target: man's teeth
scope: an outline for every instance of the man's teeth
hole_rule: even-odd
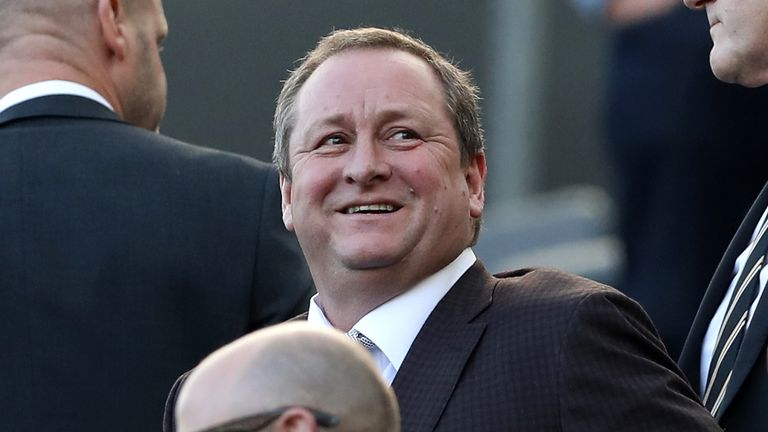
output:
[[[390,212],[394,211],[394,206],[389,204],[373,204],[369,205],[353,206],[346,209],[346,213],[351,214],[363,212]]]

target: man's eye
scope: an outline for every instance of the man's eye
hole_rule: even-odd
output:
[[[392,139],[403,140],[408,140],[419,139],[418,135],[414,132],[409,130],[401,130],[396,132],[392,135]]]
[[[336,145],[343,144],[346,142],[344,137],[343,136],[338,134],[334,134],[324,138],[321,142],[320,144],[321,146],[332,145],[330,146]]]

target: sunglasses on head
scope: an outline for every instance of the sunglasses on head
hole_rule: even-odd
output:
[[[252,432],[260,430],[266,427],[271,423],[278,419],[282,414],[294,406],[286,406],[277,408],[261,413],[236,419],[198,432]],[[340,420],[337,416],[313,408],[305,407],[296,407],[304,409],[311,413],[320,427],[330,428],[339,424]]]

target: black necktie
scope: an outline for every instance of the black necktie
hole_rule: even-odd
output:
[[[722,324],[719,331],[709,369],[707,385],[704,395],[703,402],[713,415],[717,415],[721,403],[727,391],[735,363],[745,335],[750,309],[759,291],[759,272],[765,264],[768,237],[765,233],[768,224],[763,224],[756,239],[757,243],[748,258],[735,287]]]

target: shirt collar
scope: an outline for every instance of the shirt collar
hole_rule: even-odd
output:
[[[353,327],[373,341],[389,360],[396,370],[399,370],[412,343],[434,308],[456,282],[476,261],[476,257],[471,249],[467,247],[455,260],[439,271],[398,296],[379,306],[360,319]],[[321,308],[316,304],[316,295],[311,299],[308,314],[308,322],[331,327]]]
[[[57,95],[71,95],[78,96],[90,99],[103,105],[113,111],[115,110],[108,101],[101,95],[92,89],[76,82],[60,80],[47,80],[23,86],[8,93],[0,99],[0,112],[25,101],[44,96]]]

